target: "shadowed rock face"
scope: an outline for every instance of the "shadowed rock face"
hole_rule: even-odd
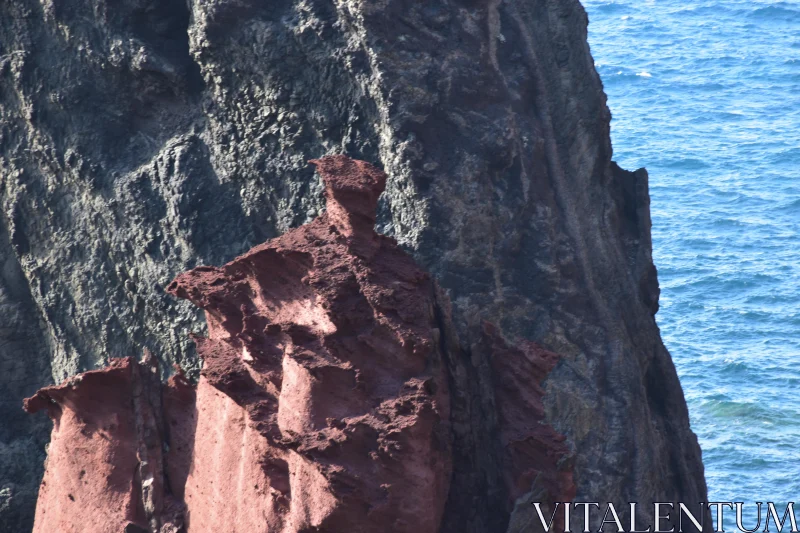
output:
[[[104,370],[84,373],[59,387],[46,387],[25,402],[29,412],[47,408],[55,423],[48,464],[40,494],[34,531],[81,531],[89,515],[99,533],[138,527],[152,531],[303,532],[338,532],[455,533],[463,530],[464,509],[452,502],[484,499],[487,487],[497,496],[497,507],[477,519],[505,532],[513,506],[534,491],[542,502],[571,501],[575,495],[568,446],[544,420],[541,383],[559,357],[528,342],[520,348],[509,346],[492,324],[484,324],[483,344],[471,356],[447,338],[456,335],[432,281],[392,239],[375,233],[375,210],[387,176],[372,165],[335,155],[315,161],[324,179],[328,210],[316,220],[253,249],[223,267],[200,267],[179,276],[167,290],[205,309],[209,337],[194,337],[204,364],[196,390],[174,377],[162,392],[152,361],[117,360]],[[471,401],[487,410],[452,402],[450,386],[464,387],[458,374],[477,363],[488,368],[485,390]],[[484,434],[484,442],[466,447],[459,441],[463,455],[454,455],[455,426],[471,416],[470,430]],[[498,468],[493,471],[477,467],[487,460]]]
[[[166,369],[179,362],[194,377],[198,361],[188,334],[205,328],[202,316],[189,302],[177,302],[163,290],[177,274],[200,265],[222,264],[258,244],[312,219],[322,210],[320,182],[306,161],[341,152],[375,163],[389,175],[376,220],[379,231],[395,238],[436,281],[453,305],[449,315],[464,353],[474,354],[484,342],[482,321],[489,321],[516,347],[525,338],[562,357],[545,382],[544,415],[573,451],[577,498],[586,501],[705,501],[700,451],[690,430],[683,393],[653,317],[658,307],[658,282],[652,260],[646,171],[626,172],[611,162],[610,115],[586,40],[587,16],[577,0],[432,1],[282,0],[276,2],[197,0],[22,0],[0,3],[0,252],[3,264],[0,316],[26,325],[0,334],[0,360],[3,402],[10,410],[38,387],[107,364],[110,358],[150,350]],[[0,525],[15,533],[29,529],[47,426],[11,415],[0,417]],[[486,368],[466,367],[450,399],[459,406],[486,386]],[[472,417],[454,425],[454,455],[465,454],[485,438],[469,430]],[[487,501],[459,501],[469,527],[491,513]],[[479,485],[478,480],[454,472],[460,483]]]

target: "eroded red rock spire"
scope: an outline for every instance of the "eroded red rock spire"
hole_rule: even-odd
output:
[[[447,380],[432,333],[433,283],[392,240],[374,233],[376,202],[385,184],[385,174],[368,164],[337,155],[316,161],[326,189],[327,212],[313,222],[256,248],[221,268],[202,267],[181,275],[167,289],[206,310],[210,336],[196,339],[205,365],[198,388],[199,433],[219,434],[220,438],[203,444],[202,457],[237,457],[232,462],[196,461],[185,490],[190,524],[215,524],[220,531],[236,522],[239,531],[263,531],[265,520],[269,531],[379,531],[388,524],[397,532],[436,533],[446,498],[450,471]],[[241,495],[222,512],[206,503],[211,485]],[[227,412],[224,425],[203,412]],[[247,452],[238,453],[245,441]]]
[[[119,359],[106,370],[88,373],[61,387],[44,389],[26,403],[29,410],[47,408],[57,422],[34,531],[79,531],[88,510],[99,533],[125,530],[208,532],[446,533],[446,513],[468,512],[454,508],[463,477],[478,481],[473,486],[489,487],[471,459],[454,463],[453,447],[469,416],[493,421],[500,434],[487,436],[491,448],[461,447],[465,455],[491,453],[500,467],[498,491],[507,494],[501,515],[538,483],[555,502],[575,496],[571,475],[563,460],[569,454],[562,438],[543,422],[540,382],[555,362],[555,354],[511,347],[487,324],[484,342],[469,356],[453,340],[447,348],[441,339],[453,333],[438,307],[434,281],[390,238],[374,233],[378,197],[387,183],[385,174],[371,165],[340,155],[313,161],[326,184],[327,211],[311,223],[261,245],[221,267],[200,267],[178,276],[166,290],[205,309],[209,336],[194,338],[204,364],[196,390],[177,375],[158,394],[150,364]],[[497,411],[472,415],[461,404],[452,411],[451,387],[463,385],[459,367],[471,358],[484,357],[494,363],[486,400]],[[69,447],[85,450],[73,456]]]

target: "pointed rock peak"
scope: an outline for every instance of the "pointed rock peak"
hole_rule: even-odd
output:
[[[327,211],[330,221],[340,233],[348,237],[370,236],[374,234],[378,198],[385,188],[387,176],[384,172],[371,164],[341,155],[334,155],[308,161],[316,166],[324,182],[327,202]]]

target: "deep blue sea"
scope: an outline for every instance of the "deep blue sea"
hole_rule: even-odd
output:
[[[615,159],[626,169],[647,168],[650,174],[655,259],[662,289],[658,325],[676,364],[688,401],[692,426],[701,442],[711,501],[800,501],[800,0],[583,0],[590,18],[589,35],[592,52],[609,98]]]

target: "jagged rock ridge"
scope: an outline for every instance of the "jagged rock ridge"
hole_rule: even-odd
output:
[[[33,531],[81,532],[89,519],[96,533],[115,532],[137,527],[148,531],[305,532],[454,533],[465,529],[458,523],[466,513],[447,498],[481,500],[487,485],[501,496],[496,509],[475,519],[505,532],[513,506],[528,503],[527,493],[538,491],[541,502],[572,501],[575,493],[566,439],[545,424],[540,383],[558,359],[530,342],[520,348],[510,347],[491,324],[485,323],[485,346],[471,356],[491,365],[489,387],[472,402],[496,408],[482,413],[456,402],[451,408],[451,388],[468,356],[451,340],[447,349],[441,339],[454,335],[432,281],[392,239],[375,233],[375,212],[386,174],[366,163],[335,155],[316,161],[325,182],[327,211],[311,223],[257,247],[220,268],[202,266],[179,276],[167,289],[206,310],[209,337],[194,337],[204,364],[196,392],[176,377],[166,385],[163,396],[152,358],[140,364],[130,359],[117,360],[105,370],[83,374],[58,387],[46,387],[25,402],[29,411],[47,409],[56,423]],[[454,425],[466,416],[476,417],[471,430],[486,432],[487,442],[470,450],[467,457],[453,457]],[[475,466],[489,458],[499,469],[485,472]],[[482,482],[471,486],[461,483],[466,476]]]

